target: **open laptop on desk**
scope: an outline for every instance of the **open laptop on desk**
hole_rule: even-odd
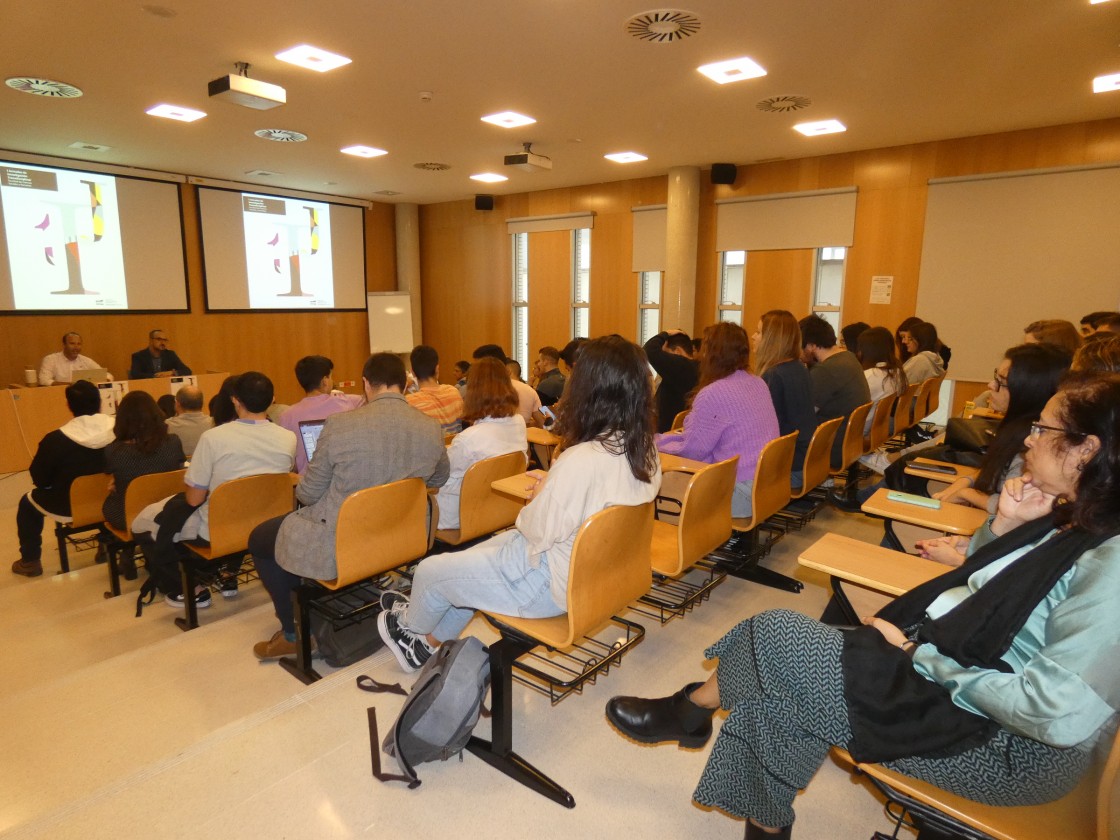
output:
[[[109,381],[109,371],[104,368],[92,368],[73,372],[72,378],[74,382],[81,380],[85,380],[95,384]]]

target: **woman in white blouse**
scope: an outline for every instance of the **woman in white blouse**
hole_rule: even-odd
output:
[[[440,488],[437,497],[439,508],[439,529],[452,530],[460,528],[459,509],[461,485],[466,472],[471,465],[484,459],[513,452],[525,452],[527,448],[526,423],[518,411],[519,402],[506,367],[494,358],[482,358],[469,368],[462,421],[472,424],[454,437],[448,449],[450,472],[447,482]]]

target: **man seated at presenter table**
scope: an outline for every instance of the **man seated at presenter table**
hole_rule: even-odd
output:
[[[33,577],[42,575],[41,557],[43,528],[45,516],[69,518],[70,514],[70,484],[80,476],[105,472],[105,449],[114,439],[114,418],[100,413],[101,399],[97,387],[87,381],[79,381],[68,386],[65,393],[68,407],[74,417],[60,428],[47,434],[40,443],[29,469],[35,488],[20,499],[17,510],[17,527],[20,557],[11,567],[14,574]]]
[[[175,395],[175,415],[166,419],[166,425],[169,432],[178,436],[182,444],[183,450],[187,460],[191,457],[203,432],[213,427],[213,419],[203,412],[204,396],[200,388],[195,386],[185,385]]]
[[[168,349],[168,337],[162,329],[155,329],[149,332],[149,346],[134,353],[131,357],[128,379],[139,379],[191,375],[192,371],[177,355],[173,350]]]
[[[269,640],[254,644],[254,656],[263,661],[296,654],[292,595],[303,577],[325,581],[336,577],[335,537],[339,512],[346,498],[355,492],[412,477],[422,478],[429,487],[441,487],[449,475],[449,462],[439,423],[410,406],[402,395],[407,380],[402,360],[392,353],[374,353],[363,368],[363,387],[369,403],[359,409],[334,415],[326,422],[310,465],[296,489],[296,499],[304,506],[292,513],[270,519],[253,529],[248,544],[261,580],[271,597],[280,627]]]
[[[41,386],[47,386],[58,383],[63,384],[72,382],[75,372],[86,370],[97,370],[103,368],[100,364],[88,357],[81,355],[83,340],[79,333],[71,331],[64,334],[62,338],[62,350],[45,356],[42,360],[38,375],[38,381]]]
[[[305,398],[286,409],[280,416],[278,424],[297,435],[296,460],[296,472],[301,475],[307,470],[308,456],[302,440],[299,425],[303,421],[323,420],[335,414],[357,408],[366,402],[362,395],[348,395],[335,391],[332,377],[333,361],[322,354],[302,357],[295,365],[295,374],[298,382],[305,392]]]

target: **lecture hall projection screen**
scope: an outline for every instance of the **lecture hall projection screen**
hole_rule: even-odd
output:
[[[103,311],[184,311],[188,309],[179,189],[173,182],[118,176],[106,173],[0,160],[0,312]]]

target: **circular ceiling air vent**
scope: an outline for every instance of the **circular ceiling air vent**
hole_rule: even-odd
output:
[[[756,104],[756,108],[762,111],[782,113],[804,109],[810,105],[812,100],[807,97],[796,95],[780,95],[761,100]]]
[[[435,172],[440,171],[446,171],[452,168],[448,164],[436,162],[421,162],[413,164],[414,168],[422,170]]]
[[[303,142],[309,139],[307,135],[297,131],[282,129],[261,129],[254,132],[255,136],[268,140],[279,142]]]
[[[76,98],[83,96],[83,91],[76,87],[60,81],[30,77],[14,77],[6,79],[5,85],[15,90],[41,96],[57,98]]]
[[[659,9],[643,12],[630,18],[626,25],[627,32],[634,38],[655,43],[669,43],[689,37],[697,33],[701,25],[700,19],[691,12],[671,9]]]

